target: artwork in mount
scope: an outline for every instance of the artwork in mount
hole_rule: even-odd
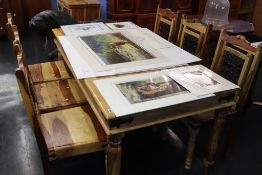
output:
[[[202,87],[213,86],[219,84],[218,82],[208,76],[203,72],[199,70],[195,71],[182,73],[183,75],[194,83]]]
[[[116,86],[131,104],[139,103],[158,99],[172,96],[184,93],[188,93],[188,92],[185,88],[180,85],[175,81],[167,76],[159,76],[161,77],[156,77],[148,79],[137,81],[128,82],[124,83],[116,84]]]
[[[156,57],[141,47],[136,44],[120,33],[108,33],[110,34],[105,34],[89,36],[80,37],[81,40],[96,54],[99,61],[102,65],[109,65],[123,63],[128,62],[132,62],[151,59],[156,58]]]
[[[129,21],[127,21],[125,22],[110,23],[107,23],[106,25],[113,30],[117,30],[126,29],[138,28],[138,26],[133,23]]]
[[[110,30],[104,23],[98,22],[100,23],[93,23],[81,24],[67,25],[61,26],[61,27],[63,31],[66,35],[72,35],[77,37],[78,36],[82,36],[98,34],[109,32]]]

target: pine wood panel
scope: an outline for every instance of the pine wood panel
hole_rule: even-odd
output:
[[[28,65],[28,67],[32,81],[35,83],[50,81],[58,80],[62,79],[66,79],[71,78],[71,76],[65,65],[63,61],[62,60],[60,61],[55,61],[43,63],[38,64]]]
[[[80,105],[87,102],[84,96],[78,86],[74,79],[69,79],[67,80],[62,80],[43,83],[41,83],[33,85],[33,89],[37,104],[39,110],[44,112],[56,110],[67,107]]]
[[[84,154],[101,150],[103,150],[103,145],[107,138],[102,128],[93,123],[97,123],[96,119],[93,114],[89,114],[90,111],[88,106],[81,107],[77,107],[54,112],[44,114],[39,117],[38,118],[39,125],[47,147],[49,155],[51,160],[74,156]]]

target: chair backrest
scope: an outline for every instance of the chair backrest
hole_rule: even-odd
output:
[[[205,62],[204,58],[205,52],[207,49],[208,43],[212,30],[212,25],[206,25],[202,24],[199,20],[189,19],[188,19],[186,15],[183,15],[181,21],[178,37],[177,41],[177,45],[183,49],[194,55],[198,56],[198,57],[203,59],[203,62]]]
[[[26,67],[25,60],[25,56],[23,51],[22,46],[20,43],[20,41],[15,39],[13,42],[13,49],[16,55],[17,63],[18,63],[18,67],[21,68]]]
[[[261,57],[262,52],[261,51],[261,45],[257,48],[252,47],[247,41],[242,38],[236,36],[232,36],[227,34],[225,28],[221,32],[216,50],[211,67],[212,70],[232,82],[238,85],[241,89],[237,97],[237,106],[238,110],[241,110],[245,104],[253,81],[259,65]]]
[[[25,109],[28,115],[30,123],[31,123],[32,128],[34,128],[35,118],[36,112],[35,114],[35,109],[33,100],[31,92],[29,86],[29,82],[27,77],[27,71],[25,67],[21,67],[17,68],[15,73],[17,81],[22,98],[23,101],[25,106]]]
[[[173,12],[169,9],[162,9],[159,4],[157,10],[156,19],[155,23],[154,32],[159,35],[171,42],[175,42],[176,40],[179,28],[179,26],[182,14],[178,11],[179,12]]]
[[[11,13],[7,13],[6,16],[7,16],[6,31],[7,29],[8,38],[11,44],[12,44],[15,38],[15,34],[13,33],[13,29],[12,29],[14,24],[13,19]]]

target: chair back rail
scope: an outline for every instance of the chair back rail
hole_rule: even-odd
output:
[[[156,19],[155,23],[154,32],[158,34],[166,39],[171,42],[175,42],[176,41],[180,23],[181,17],[182,15],[180,11],[174,12],[170,10],[172,9],[162,9],[159,5],[157,9]],[[164,28],[164,25],[168,26],[167,27],[167,29]],[[167,33],[165,33],[166,31],[164,30],[167,30]]]

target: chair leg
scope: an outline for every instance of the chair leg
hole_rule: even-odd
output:
[[[193,157],[194,151],[195,149],[196,139],[198,135],[200,129],[200,125],[199,127],[190,127],[189,130],[189,139],[187,148],[187,152],[185,162],[184,167],[186,171],[189,171],[191,168]]]
[[[228,157],[230,155],[231,149],[235,141],[236,135],[237,130],[239,126],[239,117],[241,116],[236,115],[232,115],[232,116],[229,121],[229,126],[228,137],[226,141],[226,145],[224,153],[225,155],[223,156]]]
[[[214,157],[217,151],[218,145],[220,138],[222,132],[224,127],[225,119],[224,117],[218,117],[214,119],[213,128],[212,126],[211,134],[209,138],[208,147],[207,153],[204,159],[204,175],[207,175],[209,167],[213,165],[214,163]]]

